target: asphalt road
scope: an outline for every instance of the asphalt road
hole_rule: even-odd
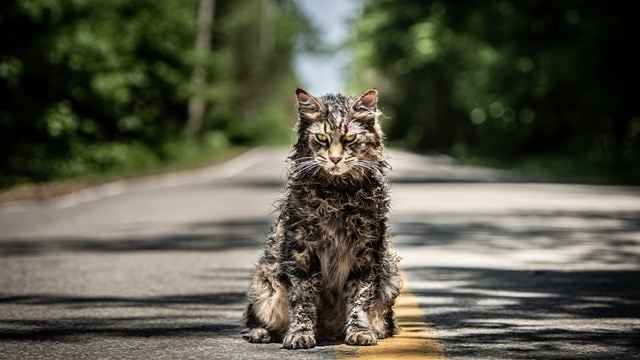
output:
[[[241,319],[250,272],[259,254],[263,235],[269,230],[274,201],[279,197],[286,150],[261,148],[219,166],[137,182],[124,182],[85,191],[45,204],[15,204],[0,208],[0,354],[1,359],[132,359],[136,358],[287,359],[334,358],[336,344],[321,344],[316,349],[294,352],[280,349],[278,344],[252,345],[241,339]],[[640,359],[640,189],[628,187],[526,183],[506,173],[458,166],[445,157],[428,157],[392,151],[394,171],[392,227],[409,285],[450,359]]]

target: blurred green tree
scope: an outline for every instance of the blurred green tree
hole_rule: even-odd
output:
[[[457,154],[471,153],[511,161],[535,155],[583,157],[593,161],[607,161],[631,172],[633,167],[640,168],[640,116],[636,92],[639,64],[631,36],[635,31],[632,6],[623,4],[612,6],[601,2],[579,1],[552,2],[535,0],[458,1],[454,2],[407,0],[401,1],[365,0],[364,13],[357,23],[353,44],[355,53],[353,86],[361,88],[378,84],[382,91],[383,108],[389,117],[387,128],[388,135],[395,143],[414,149],[431,149]]]
[[[105,171],[124,164],[139,167],[149,166],[180,155],[190,144],[183,136],[188,116],[188,103],[193,93],[191,82],[194,67],[199,64],[208,73],[206,85],[198,92],[208,107],[201,126],[204,143],[214,146],[203,150],[212,151],[229,143],[265,143],[287,138],[293,125],[291,91],[297,81],[292,69],[292,61],[297,45],[313,43],[313,32],[309,23],[292,0],[282,0],[215,2],[215,27],[210,35],[214,40],[209,57],[198,58],[194,46],[199,1],[161,0],[15,0],[1,2],[0,8],[0,187],[18,183],[64,178]]]

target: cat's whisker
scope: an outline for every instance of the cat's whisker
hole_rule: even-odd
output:
[[[312,171],[314,171],[314,172],[320,168],[320,167],[315,164],[312,165],[307,167],[302,171],[299,173],[299,177],[306,175]]]
[[[316,163],[312,161],[308,161],[301,164],[299,164],[296,168],[299,170],[301,170],[309,166],[311,166],[315,164]]]
[[[307,173],[308,170],[313,168],[313,166],[309,166],[300,170],[294,174],[295,177],[300,178],[306,173]]]
[[[309,161],[302,162],[295,165],[296,168],[301,168],[311,164],[313,164],[316,162],[312,160],[307,160]]]
[[[307,161],[316,158],[314,157],[300,157],[302,158],[298,158],[291,160],[294,164],[295,163],[303,161]]]
[[[292,175],[296,177],[296,178],[300,178],[306,175],[316,168],[320,168],[316,160],[318,159],[314,158],[311,160],[302,161],[298,164],[296,164],[296,166],[292,173]]]
[[[311,159],[306,159],[308,160],[301,161],[293,164],[293,166],[298,167],[303,166],[307,164],[310,164],[315,162],[315,160]]]
[[[380,174],[381,170],[380,169],[369,164],[363,163],[358,162],[353,165],[353,168],[358,170],[358,171],[363,178],[369,178],[374,174]]]
[[[359,163],[361,163],[372,167],[380,171],[383,167],[384,169],[384,165],[381,165],[379,162],[375,161],[377,162],[366,160],[359,160]]]
[[[380,171],[378,168],[371,164],[364,162],[360,162],[355,163],[354,166],[370,170],[376,172]]]

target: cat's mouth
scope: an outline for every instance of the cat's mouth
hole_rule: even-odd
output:
[[[348,173],[349,168],[345,166],[337,166],[337,165],[330,168],[326,169],[325,169],[327,173],[331,174],[329,175],[337,176],[345,174],[347,171]]]
[[[332,176],[340,176],[345,174],[349,172],[352,168],[353,159],[331,158],[333,159],[327,158],[322,157],[320,158],[316,158],[316,162],[320,165],[325,174]]]
[[[333,160],[327,160],[323,162],[323,167],[326,173],[332,176],[340,176],[345,174],[349,172],[352,168],[351,164],[353,159],[341,159],[343,160],[338,159],[337,161]]]

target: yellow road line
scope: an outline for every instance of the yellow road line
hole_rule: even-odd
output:
[[[337,359],[346,359],[355,357],[361,359],[416,359],[445,360],[444,349],[442,345],[437,339],[435,331],[425,321],[424,314],[419,306],[418,298],[411,293],[406,277],[403,273],[404,285],[394,307],[395,312],[400,328],[399,333],[390,338],[380,340],[376,346],[351,346],[342,344],[335,346]]]

